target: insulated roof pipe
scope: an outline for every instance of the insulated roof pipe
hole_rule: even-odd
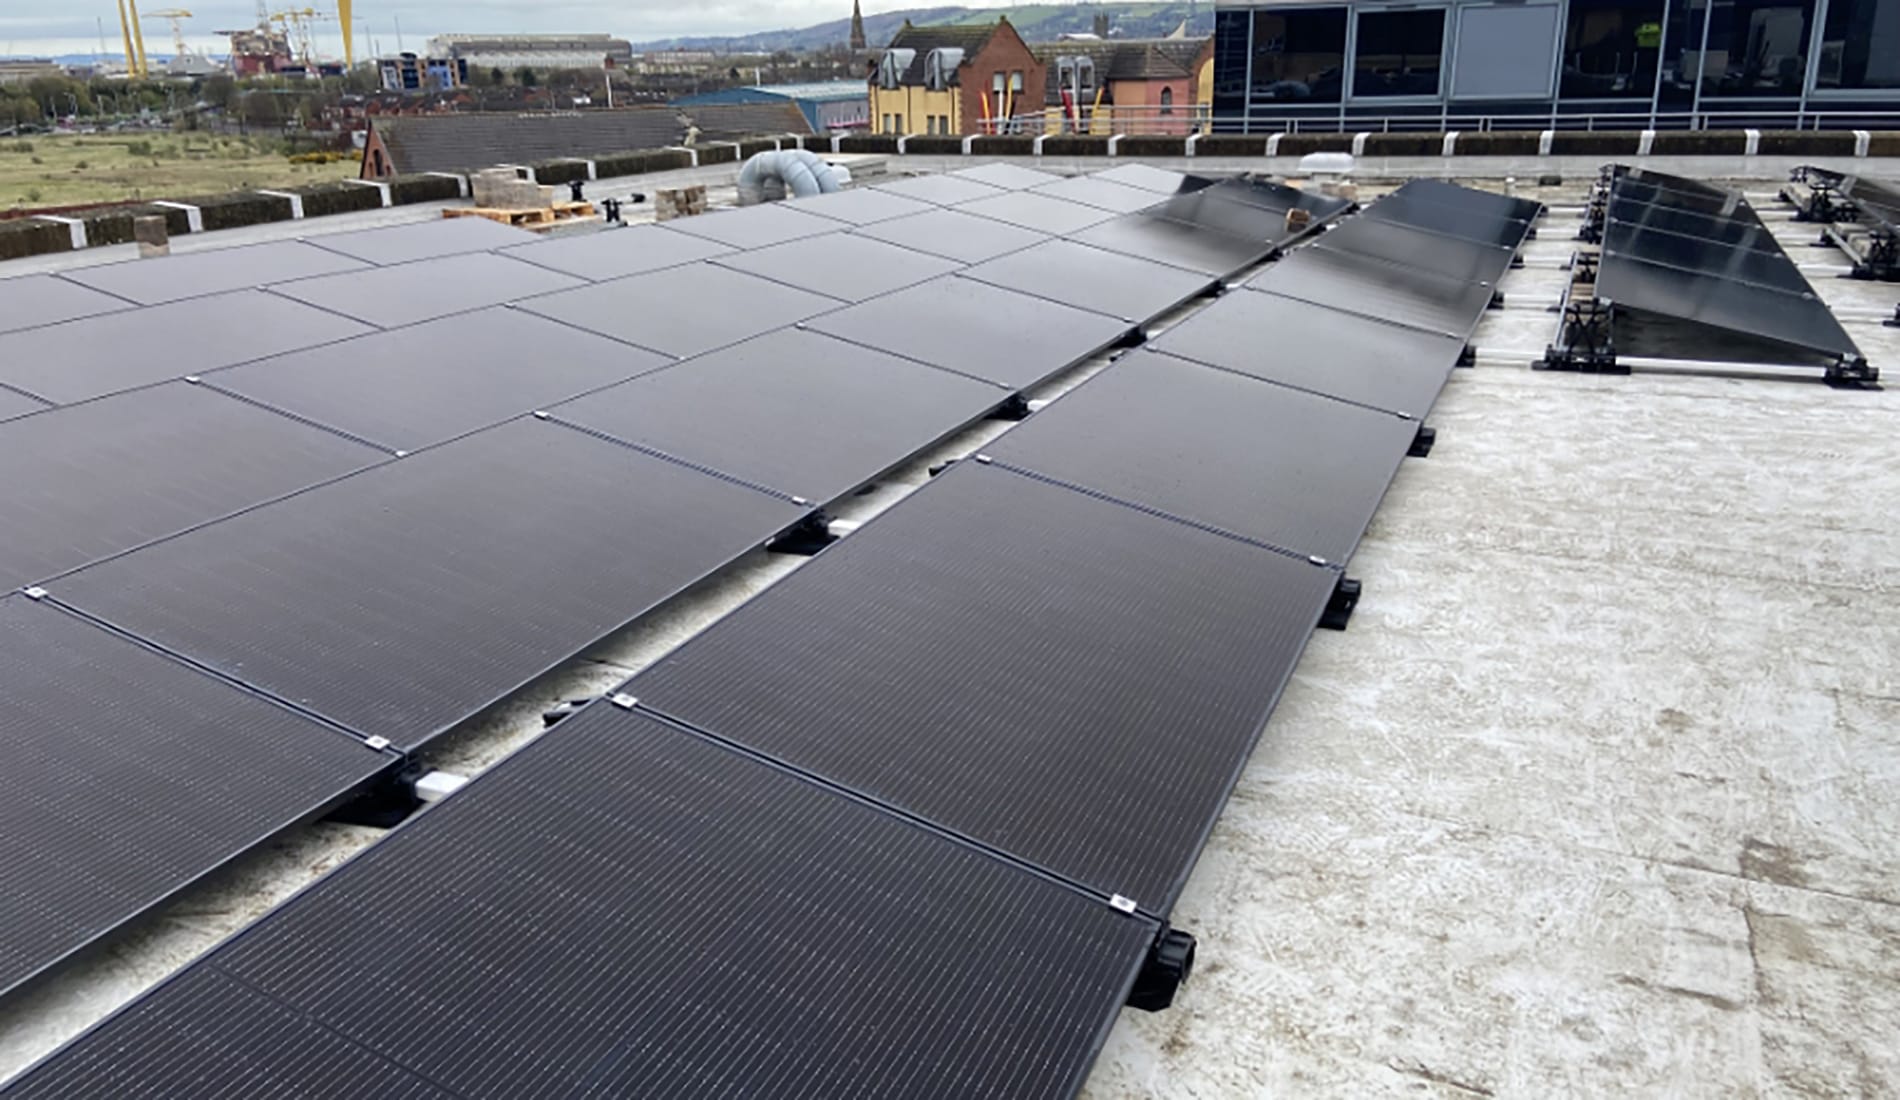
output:
[[[804,197],[841,190],[846,177],[810,150],[792,149],[759,153],[748,159],[741,169],[738,180],[738,202],[742,207],[764,201],[766,182],[775,180],[781,183],[789,195]]]

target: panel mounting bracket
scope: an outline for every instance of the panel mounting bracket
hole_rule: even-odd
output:
[[[1827,367],[1824,376],[1825,382],[1832,387],[1846,389],[1878,389],[1879,370],[1873,367],[1861,355],[1843,355]]]
[[[766,549],[771,552],[805,556],[815,555],[836,539],[829,530],[830,518],[821,511],[814,511],[787,529],[767,544]]]
[[[1163,923],[1157,931],[1127,999],[1127,1005],[1148,1012],[1160,1011],[1171,1005],[1178,990],[1191,976],[1196,950],[1196,940],[1191,934]]]
[[[1336,580],[1335,586],[1319,621],[1320,628],[1338,631],[1344,631],[1360,599],[1362,588],[1361,582],[1347,577],[1342,573]]]
[[[1558,342],[1548,347],[1544,357],[1532,365],[1534,369],[1606,374],[1629,374],[1630,368],[1617,362],[1612,335],[1613,306],[1593,299],[1567,302],[1564,307]]]
[[[1434,428],[1420,424],[1410,445],[1407,452],[1408,457],[1423,458],[1429,456],[1436,439],[1436,432]]]

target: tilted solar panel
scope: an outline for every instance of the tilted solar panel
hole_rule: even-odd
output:
[[[1360,316],[1468,339],[1497,293],[1494,284],[1447,278],[1427,269],[1405,266],[1357,253],[1308,246],[1293,251],[1246,282],[1246,286]]]
[[[955,261],[920,253],[858,234],[834,233],[793,241],[715,259],[713,263],[849,302],[857,302],[957,270],[961,265]]]
[[[1210,276],[1064,240],[1054,240],[968,268],[963,275],[994,285],[1121,318],[1133,324],[1142,324],[1204,292],[1219,281]]]
[[[409,224],[308,237],[309,244],[377,265],[391,265],[458,254],[504,248],[534,240],[533,232],[481,218],[463,217],[437,219]]]
[[[1157,913],[1166,913],[1336,583],[1333,569],[1033,477],[967,459],[655,664],[624,686],[642,705],[993,846],[1105,894],[1121,894]]]
[[[915,250],[967,263],[981,262],[1050,239],[1048,235],[990,219],[938,207],[927,212],[870,225],[857,230],[859,234]]]
[[[18,1080],[5,1094],[23,1100],[126,1095],[567,1099],[592,1096],[813,1098],[855,1096],[1054,1098],[1074,1095],[1157,930],[1153,922],[637,711],[598,704],[553,730]]]
[[[476,252],[276,285],[274,293],[382,328],[406,325],[584,285],[579,279],[494,253]]]
[[[504,250],[503,255],[590,280],[604,280],[665,269],[733,252],[731,246],[694,236],[670,232],[655,224],[540,240]]]
[[[66,273],[66,278],[116,296],[148,305],[266,285],[284,281],[365,269],[367,264],[299,241],[278,241],[238,247],[216,249],[81,268]]]
[[[0,333],[133,308],[133,303],[53,275],[29,275],[0,279]]]
[[[531,417],[476,433],[76,573],[48,587],[59,597],[101,618],[351,728],[412,748],[455,725],[799,520],[805,511],[783,499]]]
[[[394,756],[43,602],[15,593],[0,599],[0,822],[0,989],[11,989],[288,826],[313,818],[397,762]]]
[[[842,301],[710,263],[702,262],[610,281],[534,299],[518,307],[548,318],[658,352],[681,357],[708,352],[843,306]]]

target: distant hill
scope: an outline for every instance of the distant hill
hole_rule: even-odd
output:
[[[1112,33],[1119,37],[1140,38],[1167,36],[1185,19],[1191,37],[1205,37],[1213,34],[1213,2],[1183,2],[1074,4],[1038,4],[1001,8],[930,7],[865,16],[866,38],[872,47],[886,45],[906,19],[918,26],[988,23],[1006,15],[1027,41],[1053,41],[1065,33],[1090,33],[1096,13],[1107,13],[1112,19]],[[844,43],[849,35],[849,17],[798,29],[784,29],[739,36],[674,38],[634,44],[636,52],[676,49],[716,50],[726,52],[762,52],[815,50]]]

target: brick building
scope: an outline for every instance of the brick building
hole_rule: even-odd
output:
[[[1005,17],[993,24],[978,26],[915,27],[907,21],[875,60],[868,77],[871,122],[874,132],[894,134],[974,134],[1040,129],[1040,117],[1031,122],[1012,121],[1025,116],[1040,116],[1047,79],[1046,68]]]

